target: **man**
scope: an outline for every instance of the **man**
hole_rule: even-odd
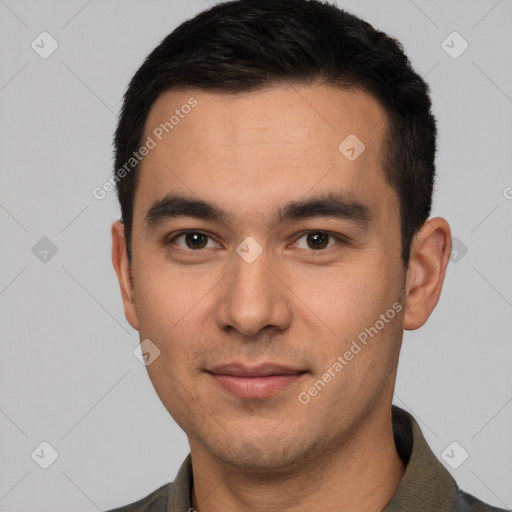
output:
[[[123,219],[112,226],[113,262],[119,279],[127,321],[139,332],[149,376],[161,401],[189,438],[190,452],[174,482],[117,511],[272,511],[497,511],[462,491],[429,449],[413,416],[391,405],[403,330],[417,329],[427,321],[439,298],[451,250],[450,228],[444,218],[429,218],[433,188],[436,127],[426,84],[412,69],[399,44],[363,21],[333,6],[316,0],[240,0],[218,5],[179,26],[150,54],[129,84],[116,134],[116,181]]]

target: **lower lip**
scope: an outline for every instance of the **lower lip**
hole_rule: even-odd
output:
[[[211,374],[214,379],[225,389],[234,395],[240,398],[252,399],[265,398],[272,396],[288,386],[297,382],[305,373],[298,373],[296,374],[290,374],[276,375],[257,377],[242,377],[229,375]]]

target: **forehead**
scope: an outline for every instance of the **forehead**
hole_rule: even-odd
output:
[[[168,193],[183,193],[221,202],[246,215],[255,214],[249,209],[257,202],[262,208],[294,198],[303,197],[311,191],[323,193],[339,190],[350,195],[363,196],[377,207],[382,195],[392,193],[384,178],[384,138],[387,120],[385,111],[374,97],[357,88],[336,88],[322,85],[302,86],[286,84],[247,93],[236,94],[173,90],[163,93],[152,106],[145,125],[144,141],[151,139],[154,145],[141,163],[136,202],[144,207]]]

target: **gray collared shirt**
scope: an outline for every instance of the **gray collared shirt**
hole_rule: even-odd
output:
[[[471,495],[459,489],[454,479],[432,452],[423,436],[418,424],[410,414],[393,405],[393,430],[398,453],[406,465],[406,470],[397,491],[382,512],[503,512],[504,510],[487,505]],[[193,479],[190,453],[183,463],[174,482],[166,484],[139,501],[108,512],[192,512],[191,496]]]

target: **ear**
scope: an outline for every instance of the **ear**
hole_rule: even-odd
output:
[[[125,316],[130,325],[138,331],[139,325],[134,303],[134,287],[131,272],[131,268],[127,253],[124,228],[124,224],[120,221],[116,221],[112,226],[111,232],[112,234],[112,262],[118,278],[124,307]]]
[[[413,239],[409,264],[406,276],[406,287],[405,312],[403,322],[404,329],[413,330],[422,326],[427,320],[438,302],[451,252],[452,245],[450,228],[447,222],[442,218],[437,217],[427,221]]]

